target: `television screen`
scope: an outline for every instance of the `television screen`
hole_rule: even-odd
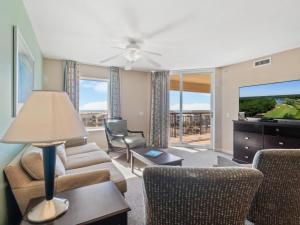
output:
[[[300,79],[295,81],[291,81],[258,85],[250,86],[240,87],[239,110],[241,112],[245,112],[246,117],[256,117],[270,119],[289,119],[300,120]]]

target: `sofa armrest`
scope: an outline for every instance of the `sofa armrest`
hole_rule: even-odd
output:
[[[57,177],[56,182],[56,192],[61,192],[63,191],[81,187],[94,184],[103,182],[111,180],[110,179],[110,174],[109,170],[105,169],[98,169],[100,170],[96,170],[88,172],[76,173],[72,174],[68,174],[61,176]]]
[[[73,147],[87,144],[87,137],[83,137],[81,138],[73,139],[66,141],[65,146],[68,147]]]

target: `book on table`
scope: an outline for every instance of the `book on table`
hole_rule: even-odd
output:
[[[152,158],[160,156],[160,155],[164,153],[161,151],[156,150],[152,149],[149,150],[149,151],[145,153],[145,156],[150,157],[154,157]]]

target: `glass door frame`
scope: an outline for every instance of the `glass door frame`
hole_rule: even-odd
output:
[[[217,69],[213,68],[211,69],[201,69],[179,70],[174,70],[170,71],[170,77],[173,75],[179,75],[179,101],[180,99],[179,106],[179,111],[180,109],[179,118],[179,139],[180,139],[179,143],[175,144],[177,146],[181,146],[185,147],[189,146],[188,144],[183,142],[182,138],[183,134],[183,115],[182,111],[183,107],[183,80],[184,74],[205,73],[210,73],[211,77],[211,90],[210,95],[211,93],[210,102],[211,109],[210,112],[210,119],[211,123],[210,132],[210,145],[199,145],[194,147],[205,147],[211,149],[215,149],[215,96],[215,78],[216,70]]]

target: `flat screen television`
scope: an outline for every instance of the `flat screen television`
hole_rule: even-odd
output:
[[[245,112],[245,117],[252,117],[268,119],[283,119],[300,120],[300,80],[293,80],[295,81],[290,81],[257,85],[253,86],[245,86],[239,88],[239,112]]]

